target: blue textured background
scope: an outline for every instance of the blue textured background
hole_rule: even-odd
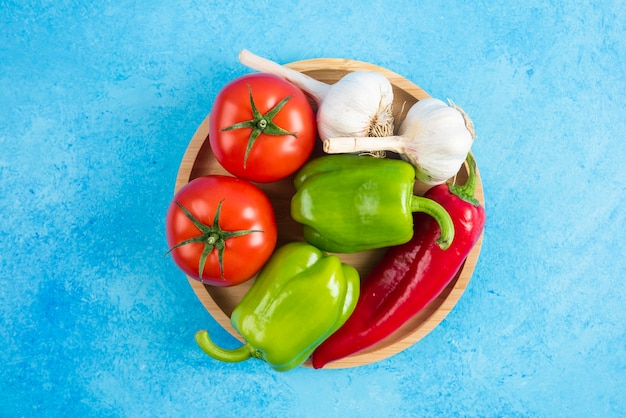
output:
[[[0,1],[0,312],[0,416],[184,416],[188,417],[285,416],[527,416],[608,417],[626,415],[626,246],[626,192],[626,11],[622,1],[511,1],[394,1],[192,1],[144,0],[136,2],[58,0],[52,1]],[[479,136],[473,148],[483,177],[489,218],[481,257],[470,286],[454,310],[436,330],[413,347],[385,361],[355,369],[319,371],[303,368],[279,375],[257,360],[235,365],[213,362],[197,348],[192,334],[207,326],[221,345],[233,346],[237,343],[211,319],[165,252],[164,214],[171,197],[178,166],[190,138],[207,113],[217,92],[229,80],[249,71],[236,61],[242,47],[281,62],[322,57],[343,57],[375,63],[405,76],[438,98],[452,98],[472,116]]]

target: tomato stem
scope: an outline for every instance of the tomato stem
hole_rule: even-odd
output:
[[[178,243],[168,250],[167,254],[179,247],[192,243],[201,243],[205,245],[199,260],[198,272],[201,281],[205,264],[207,259],[214,249],[217,249],[219,266],[221,279],[225,281],[223,261],[226,242],[228,239],[245,235],[256,232],[265,232],[262,230],[248,230],[226,231],[220,227],[219,221],[222,205],[225,199],[222,199],[217,206],[213,221],[213,225],[208,225],[201,222],[182,205],[177,200],[175,203],[191,221],[202,234],[190,238]]]
[[[256,140],[262,133],[275,136],[282,135],[291,135],[297,138],[297,133],[288,131],[276,125],[273,121],[273,119],[293,96],[293,95],[286,97],[264,114],[259,111],[254,101],[252,90],[250,85],[248,84],[250,103],[253,118],[247,121],[239,122],[220,130],[222,132],[237,129],[247,128],[252,129],[247,145],[244,156],[243,167],[246,168],[247,160],[250,152]]]

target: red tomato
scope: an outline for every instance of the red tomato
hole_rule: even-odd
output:
[[[256,182],[273,182],[284,178],[294,173],[305,163],[311,154],[315,144],[317,135],[315,115],[310,103],[302,91],[282,78],[264,73],[253,73],[238,78],[230,82],[219,92],[213,105],[209,121],[210,131],[209,135],[211,147],[216,158],[227,171],[238,177]]]
[[[174,261],[188,276],[214,286],[232,286],[243,282],[253,277],[266,262],[274,250],[277,239],[277,227],[273,208],[269,199],[261,189],[247,181],[227,176],[215,175],[207,175],[193,180],[177,192],[168,209],[166,217],[166,237]],[[203,251],[209,253],[203,257]]]

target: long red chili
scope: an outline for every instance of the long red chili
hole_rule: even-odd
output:
[[[468,179],[464,185],[441,184],[428,190],[425,196],[441,204],[449,213],[454,223],[455,236],[448,250],[442,250],[436,241],[440,234],[439,226],[433,218],[423,213],[415,213],[414,218],[414,235],[411,241],[401,245],[389,248],[381,260],[363,280],[359,299],[354,311],[346,323],[317,348],[312,355],[312,366],[317,369],[369,347],[387,337],[423,309],[439,295],[453,279],[479,238],[484,228],[486,217],[485,211],[475,197],[477,177],[475,162],[470,152],[466,160],[468,164]]]

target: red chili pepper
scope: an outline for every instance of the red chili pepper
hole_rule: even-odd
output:
[[[465,185],[454,185],[444,184],[436,186],[427,191],[425,196],[441,204],[449,212],[454,224],[455,234],[451,246],[443,251],[437,243],[440,232],[437,222],[430,216],[419,212],[414,215],[414,236],[409,242],[395,247],[390,247],[381,260],[363,281],[357,306],[347,322],[318,347],[312,354],[312,366],[317,369],[333,361],[346,357],[369,347],[387,337],[423,309],[441,293],[455,276],[483,231],[486,218],[485,211],[475,197],[476,178],[476,166],[472,155],[468,154],[467,160],[469,174]]]

